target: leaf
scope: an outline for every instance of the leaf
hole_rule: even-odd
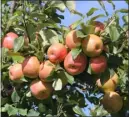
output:
[[[76,106],[74,108],[73,106],[73,111],[77,114],[82,116],[86,116],[86,115],[82,110],[80,107]]]
[[[27,82],[29,81],[24,77],[23,76],[20,80],[20,81]]]
[[[46,111],[46,106],[41,103],[39,103],[38,106],[39,111],[43,113]]]
[[[24,39],[23,36],[21,36],[17,38],[14,40],[14,52],[16,52],[20,50],[24,43]]]
[[[70,12],[73,10],[75,10],[75,6],[76,8],[75,4],[76,6],[75,1],[66,1],[64,2],[66,6]]]
[[[18,113],[18,109],[14,107],[11,105],[9,105],[8,110],[9,111],[7,111],[9,116],[14,115],[16,115]]]
[[[67,79],[68,83],[72,84],[71,85],[75,83],[74,78],[74,77],[66,72],[64,72]]]
[[[50,7],[55,7],[56,8],[62,12],[64,12],[66,7],[64,3],[65,2],[58,0],[60,1],[52,1],[50,5],[52,6]]]
[[[73,23],[69,26],[71,30],[74,30],[75,29],[81,24],[82,20],[81,18],[80,20],[78,20]]]
[[[19,55],[11,55],[12,58],[14,63],[18,63],[16,62],[21,63],[23,62],[25,58],[23,56]]]
[[[94,12],[98,10],[97,8],[91,8],[86,14],[87,16],[91,16]]]
[[[85,25],[83,22],[81,25],[82,31],[85,35],[92,34],[94,34],[95,30],[95,26],[91,25]]]
[[[81,31],[77,30],[76,32],[77,38],[84,38],[88,36],[86,35],[84,35]]]
[[[109,28],[109,34],[112,41],[113,42],[119,39],[120,35],[120,33],[118,31],[117,27],[113,25],[112,24]]]
[[[95,16],[90,19],[92,21],[96,20],[96,19],[101,17],[105,17],[105,15],[104,14],[100,14],[96,16]]]
[[[102,0],[98,0],[98,1],[100,5],[103,9],[108,17],[108,15],[109,15],[107,11],[106,10],[105,5],[104,7],[104,2]]]
[[[129,11],[128,9],[119,9],[121,10],[116,10],[115,13],[119,13],[117,12],[124,13],[128,13]]]
[[[12,92],[11,98],[13,102],[19,102],[20,100],[20,98],[18,94],[14,88],[13,94]]]
[[[59,78],[53,82],[52,86],[56,92],[57,91],[58,91],[62,89],[62,80]]]
[[[18,113],[23,116],[26,116],[27,114],[27,109],[18,109]]]
[[[122,18],[125,23],[128,24],[129,20],[128,15],[124,15]]]
[[[31,96],[31,91],[30,91],[26,93],[26,97],[31,97],[32,95]]]
[[[79,46],[78,48],[74,48],[71,50],[72,58],[75,60],[77,57],[82,51],[82,50]]]
[[[70,11],[74,14],[78,15],[82,17],[84,17],[84,15],[76,10],[75,10]]]
[[[31,117],[34,116],[32,117],[36,116],[34,117],[39,116],[40,113],[39,112],[32,109],[30,109],[27,115],[29,117]]]
[[[107,0],[107,2],[111,4],[113,8],[114,11],[115,9],[115,4],[111,1],[113,0]]]

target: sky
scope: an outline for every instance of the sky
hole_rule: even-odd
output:
[[[74,2],[76,3],[76,10],[83,14],[86,14],[90,9],[94,7],[99,9],[101,10],[96,11],[94,15],[101,14],[105,13],[102,9],[98,2],[96,1],[80,1],[82,0]],[[68,26],[74,22],[80,19],[81,18],[80,16],[71,14],[67,9],[66,9],[64,13],[59,12],[61,13],[60,14],[64,15],[65,18],[63,19],[61,24],[65,25],[63,26]],[[116,9],[117,10],[123,8],[127,8],[128,10],[128,5],[124,2],[126,1],[113,1],[114,5],[115,3]],[[113,12],[113,10],[112,5],[107,2],[105,1],[107,0],[103,1],[105,2],[105,6],[109,14],[109,16],[111,16]],[[84,113],[85,111],[86,115],[89,115],[89,111],[88,108],[92,108],[95,106],[89,102],[88,101],[87,99],[86,102],[88,105],[85,109],[84,107]],[[107,20],[107,16],[106,18],[98,18],[99,21],[104,22],[102,21]],[[120,20],[120,24],[122,25],[122,20]],[[122,17],[122,14],[119,14],[120,17]]]
[[[99,13],[103,14],[104,12],[101,7],[97,1],[83,1],[79,0],[81,1],[75,1],[76,5],[76,10],[83,14],[86,14],[90,9],[90,8],[94,7],[99,9],[101,10],[96,11],[94,15],[101,14]],[[60,13],[65,16],[64,20],[62,20],[62,24],[66,26],[68,26],[77,20],[81,18],[80,16],[72,14],[66,9],[64,13]],[[122,8],[127,8],[128,10],[128,5],[124,2],[126,1],[113,1],[114,5],[115,3],[116,9],[116,10]],[[113,12],[113,10],[112,5],[107,2],[105,1],[107,0],[103,1],[105,2],[105,6],[109,14],[109,16],[111,16]],[[107,19],[108,18],[98,18],[98,20],[103,22],[103,21]],[[120,23],[122,24],[122,22],[120,19]],[[120,14],[120,18],[122,15],[123,14]]]

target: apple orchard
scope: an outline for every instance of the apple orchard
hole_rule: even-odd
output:
[[[42,0],[11,0],[2,0],[1,3],[2,9],[1,13],[2,19],[1,30],[2,28],[1,39],[1,54],[2,52],[1,61],[1,115],[14,117],[25,116],[60,117],[77,117],[97,116],[126,117],[128,116],[129,108],[129,91],[128,68],[128,41],[129,37],[128,32],[128,9],[123,8],[118,10],[115,9],[115,5],[112,0],[102,1],[98,1],[103,12],[103,13],[95,16],[95,12],[100,9],[94,7],[92,8],[84,14],[80,13],[75,9],[76,1],[54,1],[50,0],[46,1]],[[81,18],[74,22],[68,27],[61,24],[61,20],[65,17],[56,11],[59,11],[63,13],[67,8],[71,14],[77,15]],[[110,17],[106,7],[107,3],[111,5],[114,11]],[[89,116],[84,110],[88,105],[87,101],[94,105],[94,107],[89,109]],[[98,19],[106,17],[104,22],[102,22]],[[124,0],[125,4],[129,4],[128,0]],[[124,23],[120,26],[120,20]],[[121,13],[123,17],[119,17]]]

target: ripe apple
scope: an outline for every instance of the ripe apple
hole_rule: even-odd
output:
[[[9,32],[9,34],[8,32],[2,40],[2,47],[8,48],[9,49],[13,49],[14,45],[14,41],[17,37],[18,39],[18,35],[12,32]]]
[[[115,91],[115,90],[117,86],[119,81],[118,76],[115,72],[113,76],[109,76],[111,77],[107,80],[103,82],[105,83],[102,84],[99,78],[96,82],[96,84],[98,87],[99,88],[103,91],[105,92],[114,91]]]
[[[66,46],[70,49],[75,48],[81,45],[81,40],[82,39],[78,38],[77,39],[76,30],[73,30],[69,32],[66,36],[65,42]]]
[[[87,56],[92,57],[99,56],[101,53],[103,49],[103,43],[99,36],[93,34],[89,34],[87,38],[83,40],[82,41],[82,47],[83,51]]]
[[[47,53],[49,60],[53,63],[59,63],[63,61],[67,54],[67,50],[65,46],[63,44],[59,43],[55,43],[51,45],[48,49]]]
[[[110,113],[116,113],[121,110],[121,109],[123,105],[123,101],[121,97],[118,93],[114,92],[107,92],[104,96],[102,100],[101,101],[102,104],[105,110],[106,110]]]
[[[23,77],[22,64],[17,63],[15,64],[11,66],[10,65],[9,72],[9,78],[13,81],[18,81]]]
[[[92,71],[94,74],[98,74],[104,72],[107,67],[107,61],[105,56],[101,55],[99,56],[90,58],[89,63],[90,66]]]
[[[93,21],[92,24],[93,25],[95,26],[95,33],[102,32],[104,31],[104,27],[105,27],[103,23],[99,21]]]
[[[51,74],[54,70],[55,68],[55,64],[52,63],[48,60],[42,63],[41,64],[39,70],[39,76],[42,81],[46,81],[47,77],[51,75]]]
[[[43,82],[37,79],[33,81],[32,82],[30,85],[30,89],[33,96],[40,100],[47,99],[51,94],[53,90],[51,83],[49,83]]]
[[[30,78],[36,78],[38,76],[39,72],[40,63],[38,59],[36,58],[38,57],[32,56],[26,58],[25,59],[22,64],[22,68],[24,75]]]
[[[65,58],[64,63],[64,67],[67,72],[72,75],[76,75],[79,74],[85,70],[87,63],[87,59],[85,55],[81,53],[74,59],[73,58],[71,52],[69,52]]]

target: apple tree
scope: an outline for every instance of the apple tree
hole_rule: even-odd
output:
[[[2,0],[1,3],[1,31],[2,29],[1,36],[1,115],[14,117],[25,116],[60,117],[67,117],[98,116],[125,117],[129,116],[129,91],[128,68],[128,43],[129,39],[128,18],[129,9],[124,8],[116,10],[114,2],[110,0],[105,1],[97,0],[101,7],[102,13],[97,15],[94,13],[100,9],[94,7],[92,8],[84,14],[80,13],[75,9],[76,1],[66,1],[62,0],[58,1],[47,0],[49,1],[41,0]],[[67,8],[71,14],[77,15],[81,18],[74,22],[68,27],[60,23],[65,17],[63,14]],[[107,2],[111,5],[114,11],[110,17],[106,6]],[[83,109],[88,107],[89,103],[95,106],[86,110],[91,114],[87,114]],[[104,22],[99,21],[99,19],[105,17]],[[129,4],[128,0],[124,0],[125,4]]]

